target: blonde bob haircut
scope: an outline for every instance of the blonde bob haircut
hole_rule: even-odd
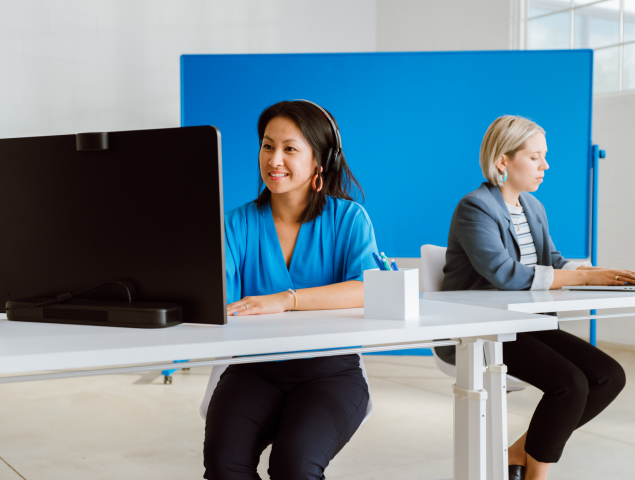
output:
[[[511,115],[506,115],[498,118],[489,126],[485,134],[481,145],[480,154],[480,164],[484,177],[492,184],[501,187],[503,184],[500,177],[500,173],[496,165],[497,160],[504,155],[513,160],[515,154],[523,148],[526,140],[537,133],[545,134],[544,129],[532,121],[524,117]]]

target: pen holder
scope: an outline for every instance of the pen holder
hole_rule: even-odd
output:
[[[419,274],[418,269],[401,269],[397,271],[383,271],[378,269],[364,270],[364,317],[368,319],[383,319],[406,320],[419,318]]]

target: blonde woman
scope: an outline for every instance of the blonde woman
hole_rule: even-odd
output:
[[[443,290],[493,289],[508,290],[539,290],[558,289],[565,285],[612,285],[635,284],[635,272],[628,270],[594,268],[566,260],[556,249],[550,237],[546,211],[541,203],[529,193],[539,188],[548,169],[545,131],[534,122],[519,116],[504,116],[495,120],[487,130],[481,146],[480,164],[487,181],[460,201],[453,215],[448,241]],[[613,401],[625,385],[625,374],[620,365],[606,354],[582,340],[561,330],[517,334],[517,341],[504,344],[504,360],[510,374],[542,390],[544,394],[534,413],[526,433],[510,447],[508,453],[510,480],[528,480],[545,479],[550,465],[560,459],[565,445],[573,431],[593,419]],[[453,353],[452,347],[437,350],[442,359],[449,360]]]

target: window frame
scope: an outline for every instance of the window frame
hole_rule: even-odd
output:
[[[530,17],[530,4],[532,0],[511,0],[510,11],[510,49],[529,50],[531,49],[530,37],[531,33],[531,21],[537,19],[558,14],[569,12],[570,16],[570,29],[569,48],[574,50],[575,42],[575,12],[579,9],[606,2],[611,0],[597,0],[581,5],[575,5],[575,0],[569,0],[569,7],[543,14]],[[623,72],[624,46],[627,45],[635,44],[635,40],[624,42],[624,20],[625,0],[619,0],[620,4],[619,21],[619,39],[618,43],[613,44],[592,49],[595,51],[618,47],[618,90],[611,92],[607,92],[599,95],[620,93],[625,92],[633,92],[633,89],[623,90]]]

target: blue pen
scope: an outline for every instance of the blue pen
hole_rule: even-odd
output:
[[[384,265],[384,269],[388,271],[391,271],[390,264],[388,260],[388,259],[384,253],[385,252],[380,252],[380,257]]]
[[[376,262],[380,270],[385,270],[385,268],[377,253],[373,252],[372,254],[374,259]]]
[[[398,268],[396,263],[394,259],[392,259],[391,266],[393,271],[398,271]]]

